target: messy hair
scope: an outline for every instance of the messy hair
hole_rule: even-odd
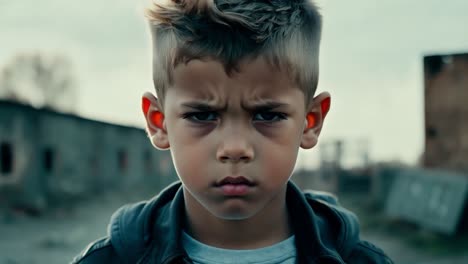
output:
[[[252,59],[262,56],[273,66],[286,70],[292,79],[304,93],[306,102],[310,102],[315,92],[318,82],[319,60],[319,49],[322,19],[317,7],[309,0],[156,0],[152,0],[151,5],[145,10],[150,26],[153,43],[153,80],[158,98],[164,98],[167,87],[171,85],[173,80],[172,76],[174,68],[180,63],[186,63],[194,59],[215,59],[224,65],[227,74],[238,70],[238,64],[245,59]]]

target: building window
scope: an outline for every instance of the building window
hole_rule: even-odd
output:
[[[117,154],[118,162],[118,167],[120,172],[126,171],[128,166],[128,161],[127,152],[124,150],[122,149],[118,151],[118,156]]]
[[[438,135],[437,130],[436,128],[432,126],[428,126],[426,129],[426,137],[429,139],[433,139],[437,138]]]
[[[44,150],[43,157],[44,170],[49,173],[53,171],[54,167],[54,152],[51,148],[47,148]]]
[[[5,177],[7,173],[8,174],[12,173],[13,167],[13,157],[12,148],[11,144],[7,143],[2,143],[0,146],[0,156],[1,162],[0,171]]]

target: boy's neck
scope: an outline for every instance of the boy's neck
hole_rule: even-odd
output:
[[[216,217],[209,212],[192,197],[187,197],[184,192],[185,198],[186,212],[185,231],[197,240],[210,246],[228,249],[255,249],[270,246],[286,239],[292,235],[292,230],[290,226],[289,214],[288,214],[284,195],[274,199],[281,199],[281,206],[273,208],[268,207],[258,213],[252,217],[244,220],[225,220]],[[192,210],[187,210],[187,208],[192,208]]]

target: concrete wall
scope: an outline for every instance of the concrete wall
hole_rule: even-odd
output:
[[[426,167],[433,168],[441,168],[454,170],[468,172],[468,72],[468,54],[455,54],[453,55],[442,55],[428,56],[424,58],[425,112],[425,122],[426,129],[424,163]]]
[[[55,112],[48,110],[39,110],[28,106],[10,102],[0,101],[0,144],[11,149],[12,163],[11,170],[0,163],[0,203],[13,205],[26,206],[41,210],[48,205],[61,202],[118,188],[137,188],[142,185],[155,187],[155,192],[177,179],[172,163],[169,152],[162,152],[153,148],[143,129],[110,124]],[[8,169],[9,173],[1,173]],[[10,158],[4,159],[3,163]]]
[[[35,154],[37,151],[37,131],[38,121],[36,113],[33,109],[14,104],[1,104],[0,117],[0,143],[4,148],[0,156],[0,191],[0,199],[3,204],[14,203],[23,203],[27,202],[31,204],[35,207],[41,208],[45,206],[44,185],[37,168],[39,167],[39,158]],[[5,157],[8,153],[9,158]],[[10,164],[4,164],[5,162]]]

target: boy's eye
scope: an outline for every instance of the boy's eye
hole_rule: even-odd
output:
[[[260,121],[273,122],[282,120],[286,119],[286,118],[285,114],[277,112],[259,112],[254,114],[254,121]]]
[[[198,122],[209,121],[216,121],[217,117],[217,114],[214,112],[193,112],[191,113],[187,113],[183,115],[184,120],[185,119],[188,119],[192,121]]]
[[[187,113],[183,115],[183,118],[191,121],[198,122],[209,122],[216,121],[219,117],[217,113],[215,112],[190,112],[192,113]],[[274,112],[256,112],[253,117],[253,121],[268,122],[275,122],[286,119],[286,115],[284,113]]]

